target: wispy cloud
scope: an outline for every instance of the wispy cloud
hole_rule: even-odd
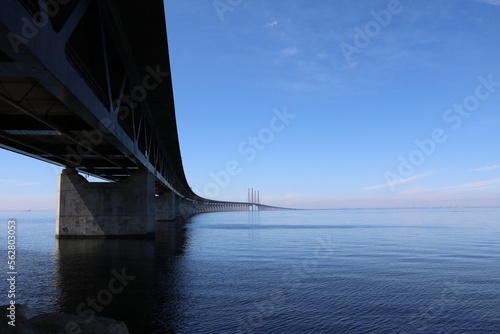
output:
[[[39,182],[19,182],[18,185],[23,186],[39,185],[43,183]]]
[[[436,189],[440,190],[463,190],[482,189],[487,188],[500,184],[500,178],[496,178],[498,179],[494,179],[469,183],[458,185],[439,188]]]
[[[493,170],[500,169],[500,165],[492,165],[494,166],[481,167],[483,168],[470,169],[470,171],[475,171],[479,172],[484,171],[489,171]]]
[[[278,23],[275,19],[274,21],[266,23],[265,26],[268,27],[272,27],[278,25]]]
[[[304,201],[308,196],[307,194],[299,193],[287,193],[287,194],[280,196],[262,196],[261,201],[263,203],[272,203],[273,205],[282,206],[290,206]]]
[[[500,6],[500,0],[476,0],[474,1],[490,5],[496,6]]]
[[[282,50],[282,53],[285,55],[293,55],[297,54],[299,50],[297,48],[293,47],[291,48],[287,48]]]
[[[43,183],[38,182],[20,181],[8,179],[0,179],[0,183],[4,183],[11,184],[19,186],[25,186],[38,185]]]
[[[452,192],[463,191],[470,191],[496,187],[500,185],[500,178],[496,178],[498,179],[493,179],[475,182],[456,185],[450,186],[431,188],[415,188],[415,189],[398,192],[398,194],[403,195],[413,194],[420,193],[441,192],[454,191]]]
[[[389,187],[392,187],[396,185],[405,183],[419,179],[429,176],[433,173],[430,172],[429,173],[421,174],[417,174],[407,178],[403,178],[386,183],[378,185],[362,188],[365,190],[371,190]]]

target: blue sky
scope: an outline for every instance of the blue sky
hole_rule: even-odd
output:
[[[303,208],[459,206],[498,206],[500,202],[500,75],[500,0],[393,1],[326,1],[170,0],[165,3],[176,112],[184,167],[189,183],[199,195],[222,200],[246,200],[248,187],[259,189],[262,203]],[[54,208],[58,168],[0,150],[0,209],[18,208]]]

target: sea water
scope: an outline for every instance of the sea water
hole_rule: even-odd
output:
[[[38,313],[60,312],[111,317],[125,322],[132,333],[444,333],[500,333],[500,208],[475,208],[470,209],[310,210],[208,213],[194,216],[186,223],[158,222],[156,240],[55,240],[55,212],[0,212],[0,256],[4,258],[1,272],[7,279],[7,221],[15,218],[17,229],[17,267],[16,302],[26,304]],[[7,282],[2,279],[0,290],[1,305],[7,303]]]

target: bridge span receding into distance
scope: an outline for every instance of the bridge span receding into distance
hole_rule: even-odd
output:
[[[256,203],[216,201],[201,197],[192,191],[185,177],[178,139],[163,1],[77,0],[3,0],[0,15],[0,148],[65,167],[59,177],[56,219],[56,236],[60,238],[85,237],[150,237],[154,235],[155,220],[171,220],[202,212],[258,209],[263,210],[276,210],[285,209]],[[80,174],[90,175],[112,182],[89,182]]]

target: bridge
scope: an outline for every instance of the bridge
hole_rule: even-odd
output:
[[[197,195],[191,190],[184,173],[178,140],[163,1],[159,0],[142,1],[98,0],[3,0],[0,15],[0,147],[18,153],[65,167],[59,178],[56,220],[56,236],[60,238],[87,237],[150,237],[154,235],[155,220],[170,220],[202,212],[258,209],[263,210],[276,210],[280,208],[250,202],[228,202],[211,200]],[[81,174],[94,176],[111,182],[89,182]]]

